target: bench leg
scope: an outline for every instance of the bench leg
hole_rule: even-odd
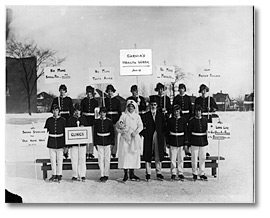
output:
[[[216,177],[216,167],[212,167],[212,176]],[[213,165],[216,165],[216,160],[212,160]]]
[[[45,162],[43,165],[43,170],[42,168],[43,172],[43,179],[46,180],[47,178],[47,169],[46,168],[47,164]]]

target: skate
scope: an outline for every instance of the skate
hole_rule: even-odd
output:
[[[78,178],[74,177],[72,177],[71,181],[74,182],[79,181]]]
[[[56,175],[52,175],[52,176],[49,180],[49,182],[56,182],[56,180],[58,180]]]
[[[162,181],[163,181],[164,178],[162,174],[157,174],[157,180]]]
[[[149,182],[151,181],[150,176],[150,174],[147,174],[146,177],[146,181]]]
[[[85,182],[86,178],[85,177],[81,177],[81,181],[84,182]]]
[[[205,175],[201,175],[200,178],[200,179],[204,181],[208,181],[208,179]]]
[[[104,176],[103,178],[103,182],[107,182],[108,178],[108,176]]]
[[[172,175],[171,177],[171,181],[176,181],[176,175]]]
[[[128,179],[128,174],[126,172],[124,175],[123,182],[126,182]]]
[[[180,181],[184,181],[185,178],[184,175],[180,174],[182,175],[179,175],[178,177]]]
[[[197,175],[193,174],[193,181],[195,182],[197,179]]]

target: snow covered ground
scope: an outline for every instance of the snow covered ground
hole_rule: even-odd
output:
[[[195,182],[191,181],[191,169],[185,169],[185,175],[188,179],[184,182],[170,182],[170,169],[163,169],[163,174],[166,179],[162,182],[155,180],[155,172],[153,168],[152,173],[153,180],[148,183],[144,181],[145,169],[136,170],[135,173],[144,179],[140,182],[127,181],[124,185],[121,181],[123,174],[122,170],[111,170],[110,177],[107,183],[99,183],[98,178],[100,177],[99,170],[88,170],[85,183],[80,182],[70,183],[71,171],[63,171],[63,180],[60,184],[56,183],[49,183],[42,180],[41,164],[34,165],[34,158],[49,158],[47,146],[26,147],[20,146],[20,131],[23,129],[28,129],[32,127],[39,128],[43,128],[45,121],[52,114],[34,114],[30,116],[26,114],[6,114],[6,141],[5,145],[6,173],[6,181],[5,185],[8,190],[21,196],[25,203],[88,203],[92,202],[101,203],[122,203],[135,202],[140,203],[147,202],[152,203],[156,202],[193,203],[250,203],[254,201],[254,112],[219,112],[220,120],[225,123],[230,123],[232,127],[232,133],[231,140],[222,141],[220,145],[220,155],[227,159],[220,163],[220,178],[213,178],[209,168],[206,169],[206,173],[209,177],[209,182],[197,181]],[[218,155],[218,141],[210,141],[210,151],[211,155]],[[48,176],[52,175],[50,170]]]

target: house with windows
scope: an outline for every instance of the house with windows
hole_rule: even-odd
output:
[[[213,97],[215,101],[218,106],[218,110],[221,111],[226,111],[230,109],[231,101],[231,100],[228,94],[224,93],[222,93],[222,89],[219,93],[213,94]]]

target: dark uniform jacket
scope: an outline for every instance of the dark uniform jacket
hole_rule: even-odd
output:
[[[187,141],[188,141],[187,122],[185,118],[183,117],[181,117],[177,119],[174,117],[172,117],[168,119],[167,124],[167,134],[166,132],[167,138],[166,136],[167,144],[169,144],[170,146],[181,147],[179,146],[184,146]]]
[[[107,117],[111,119],[114,125],[117,121],[118,121],[121,115],[121,105],[119,100],[115,97],[109,98],[111,97],[106,97],[105,100],[105,106],[107,109]]]
[[[109,145],[114,145],[114,129],[112,120],[108,118],[102,119],[101,118],[94,121],[94,144],[95,146],[98,145],[104,146]],[[103,134],[107,134],[106,136],[102,136]]]
[[[97,100],[93,98],[91,99],[87,97],[85,98],[81,101],[81,110],[82,114],[86,117],[87,121],[87,125],[85,126],[93,126],[93,124],[95,117],[94,110],[97,106],[98,108],[98,102]],[[88,113],[86,114],[83,113]]]
[[[83,116],[77,117],[73,116],[71,117],[70,117],[67,123],[67,127],[77,127],[77,121],[79,121],[79,126],[87,126],[88,122],[87,124],[87,120],[85,116]],[[78,146],[78,144],[71,144],[67,146],[71,147],[74,146]],[[84,146],[87,144],[80,144],[80,146]]]
[[[46,120],[46,122],[44,128],[47,128],[48,133],[54,135],[58,135],[62,134],[64,136],[58,137],[53,137],[49,135],[47,145],[48,148],[57,149],[59,149],[65,147],[65,130],[66,122],[65,118],[61,117],[55,118],[53,117],[51,117]]]
[[[200,105],[202,108],[202,115],[206,118],[208,118],[208,113],[207,115],[208,109],[208,102],[209,96],[208,96],[204,98],[201,96],[195,99],[195,105]],[[211,112],[212,112],[218,109],[218,107],[215,101],[211,96],[210,98],[210,109],[209,118],[208,122],[212,123],[212,116]],[[195,112],[194,113],[195,115]]]
[[[157,133],[158,149],[159,153],[159,157],[160,161],[164,160],[164,137],[166,130],[165,118],[161,112],[157,110],[156,112],[155,121],[153,119],[152,112],[150,111],[146,112],[145,115],[142,120],[144,128],[142,132],[142,134],[144,137],[143,157],[146,162],[151,162],[152,158],[152,151],[153,137],[155,130]]]
[[[173,101],[173,105],[174,105],[178,104],[180,107],[184,118],[188,121],[192,116],[192,105],[190,97],[188,95],[180,96],[182,95],[178,95],[174,97]]]
[[[157,109],[161,112],[162,112],[162,108],[164,108],[164,98],[165,96],[154,95],[155,100],[156,98],[157,104]],[[167,95],[166,98],[166,111],[167,111],[165,115],[165,117],[167,120],[172,112],[172,107],[170,99]]]
[[[54,98],[53,103],[52,101],[52,106],[55,104],[57,104],[60,108],[60,115],[66,119],[67,121],[72,115],[73,117],[73,110],[74,112],[72,100],[71,98],[67,96],[65,97],[59,97],[61,96]],[[51,106],[51,111],[52,113],[52,108]]]
[[[195,135],[193,134],[207,133],[207,125],[208,121],[207,118],[203,117],[200,119],[196,119],[198,118],[194,117],[192,118],[191,118],[188,124],[188,131],[189,141],[191,146],[204,146],[208,145],[208,143],[207,134],[201,136]]]

